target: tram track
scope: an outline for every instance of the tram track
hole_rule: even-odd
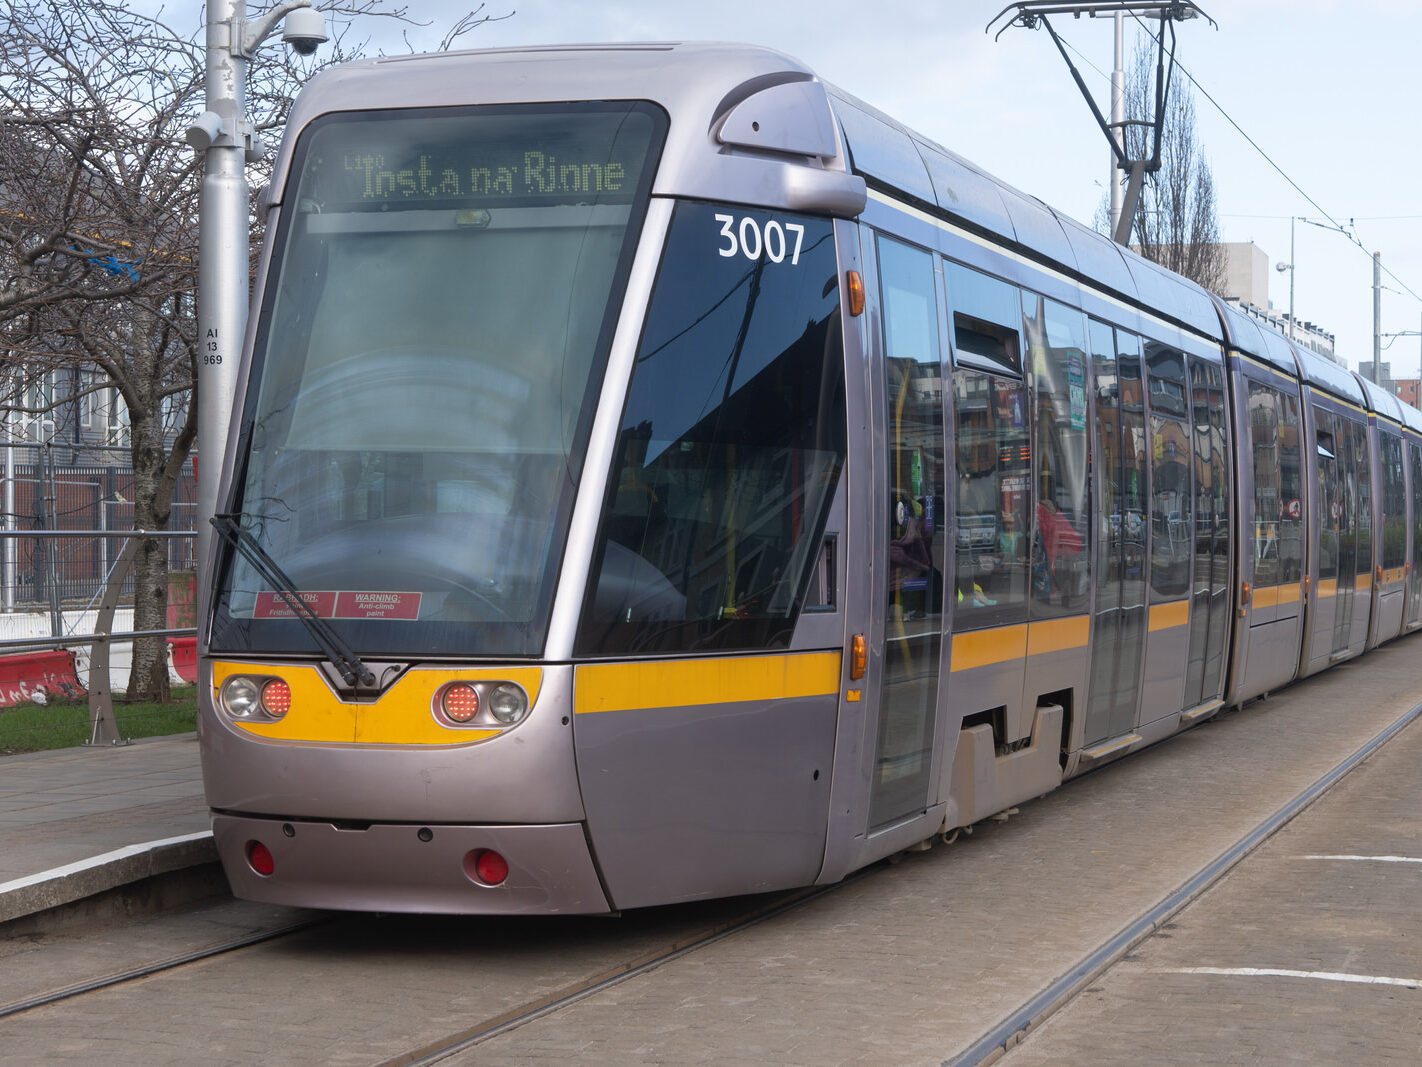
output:
[[[0,1021],[33,1010],[119,986],[133,981],[176,970],[189,965],[290,936],[335,921],[336,915],[320,915],[293,923],[288,923],[272,929],[256,931],[215,944],[181,953],[152,962],[120,970],[0,1005]]]
[[[115,1019],[161,1010],[175,1050],[212,1037],[204,1023],[235,987],[265,990],[240,1038],[217,1034],[216,1061],[242,1062],[269,1049],[267,1033],[301,1037],[282,1054],[355,1063],[420,1064],[579,1050],[584,1062],[614,1062],[650,1046],[674,1060],[687,1032],[701,1032],[727,1005],[725,990],[734,988],[739,1024],[731,1040],[789,1059],[864,1058],[883,1036],[875,1027],[912,981],[933,983],[935,1011],[897,1015],[896,1046],[913,1062],[991,1063],[1063,1009],[1420,716],[1414,687],[1405,703],[1355,671],[1193,730],[1134,758],[1074,780],[1008,822],[987,822],[960,848],[908,854],[891,872],[877,864],[834,886],[632,912],[624,917],[509,920],[325,913],[313,917],[243,913],[226,904],[209,916],[165,916],[158,927],[128,937],[125,957],[114,955],[113,927],[53,946],[68,954],[34,972],[32,989],[11,988],[0,1010],[4,1041],[56,1041],[93,1051],[110,1038]],[[1334,708],[1349,699],[1380,703],[1364,729],[1344,730]],[[1053,905],[1065,899],[1109,901],[1117,922]],[[312,975],[319,973],[328,1014],[310,1014]],[[8,957],[23,975],[29,948],[16,941]],[[1391,659],[1411,677],[1415,660],[1403,649]],[[238,924],[240,937],[213,935],[212,926]],[[629,1011],[642,1020],[634,1033],[625,1030]],[[299,1010],[304,1030],[288,1025]]]
[[[1422,715],[1422,704],[1417,705],[1379,732],[1285,804],[1158,903],[1004,1019],[966,1049],[946,1061],[952,1067],[973,1067],[998,1061],[1148,938],[1163,928],[1265,843]]]
[[[401,1055],[380,1062],[380,1067],[419,1067],[437,1062],[576,1004],[623,982],[633,979],[844,888],[877,869],[876,865],[856,872],[837,884],[795,891],[743,914],[713,925],[705,930],[648,952],[456,1032],[444,1036]]]

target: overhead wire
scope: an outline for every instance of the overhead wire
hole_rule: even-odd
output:
[[[1352,233],[1312,198],[1239,124],[1208,91],[1195,78],[1183,64],[1177,62],[1176,67],[1205,98],[1265,161],[1300,195],[1336,229],[1367,255],[1385,273],[1415,299],[1422,303],[1422,297],[1390,269]],[[1151,38],[1159,44],[1160,38],[1137,14],[1132,13],[1132,17]]]
[[[1344,226],[1320,205],[1261,147],[1196,79],[1183,64],[1175,60],[1174,65],[1261,157],[1320,214],[1340,233],[1372,259],[1374,255],[1350,229]],[[1415,299],[1422,303],[1422,297],[1377,258],[1378,267]],[[1064,44],[1101,77],[1109,83],[1110,77],[1086,55],[1068,41],[1063,40]],[[1392,221],[1422,218],[1419,214],[1398,216],[1350,217],[1349,224],[1361,221]],[[1132,13],[1132,17],[1152,40],[1159,44],[1159,36],[1136,14]],[[1228,217],[1269,218],[1290,218],[1295,216],[1249,215],[1229,215]]]

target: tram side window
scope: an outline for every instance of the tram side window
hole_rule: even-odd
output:
[[[956,607],[957,630],[1020,619],[1026,602],[1029,558],[1031,448],[1026,389],[1022,382],[965,368],[954,371],[955,456],[957,480]]]
[[[880,235],[878,246],[884,329],[889,476],[889,609],[899,619],[937,619],[942,615],[945,554],[943,387],[933,258],[928,252]]]
[[[955,629],[968,629],[1025,619],[1029,568],[1031,448],[1028,397],[1022,374],[1021,342],[1022,306],[1019,289],[1005,282],[950,261],[944,266],[949,298],[953,307],[954,393],[954,449],[956,482]]]
[[[832,224],[822,219],[741,209],[740,233],[760,233],[759,256],[718,254],[724,207],[683,201],[676,207],[648,311],[619,434],[576,650],[593,655],[786,646],[809,586],[846,449],[842,337]],[[781,246],[770,235],[795,234]],[[778,255],[794,245],[799,256]]]
[[[1283,507],[1282,466],[1280,435],[1280,412],[1281,396],[1276,389],[1251,380],[1248,385],[1248,404],[1254,491],[1253,517],[1246,534],[1250,540],[1253,562],[1253,582],[1256,587],[1276,586],[1283,581],[1279,532],[1279,518]]]
[[[1280,393],[1279,400],[1280,509],[1278,538],[1281,581],[1296,582],[1301,581],[1303,564],[1303,478],[1302,429],[1299,398],[1291,393]]]
[[[1384,513],[1383,548],[1382,566],[1389,570],[1403,567],[1406,561],[1406,490],[1402,442],[1400,438],[1390,433],[1381,431],[1379,435],[1382,464],[1382,481]]]
[[[1024,324],[1032,370],[1032,418],[1036,444],[1032,474],[1035,493],[1031,546],[1031,591],[1034,617],[1061,615],[1085,610],[1088,592],[1087,433],[1086,336],[1085,321],[1081,312],[1040,296],[1024,292]]]
[[[1357,544],[1356,575],[1370,574],[1373,567],[1373,512],[1372,507],[1373,487],[1367,424],[1359,422],[1352,424],[1355,459],[1357,466],[1357,493],[1356,510]]]
[[[1190,431],[1186,419],[1188,412],[1184,355],[1179,350],[1147,340],[1145,361],[1149,399],[1152,455],[1151,500],[1152,516],[1151,561],[1151,587],[1157,598],[1175,598],[1189,593],[1191,559],[1194,545],[1194,505],[1191,487],[1191,460],[1193,453]]]
[[[1339,520],[1341,513],[1336,417],[1332,413],[1315,407],[1313,411],[1317,426],[1318,502],[1317,507],[1319,539],[1318,553],[1320,582],[1337,578],[1339,557]]]
[[[1411,588],[1416,599],[1412,603],[1422,603],[1422,445],[1416,442],[1410,442],[1408,448],[1410,460],[1412,493],[1411,498],[1413,543],[1411,565]],[[1418,608],[1412,607],[1411,612],[1413,618],[1421,617]]]

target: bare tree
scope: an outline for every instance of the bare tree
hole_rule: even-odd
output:
[[[1146,182],[1134,223],[1135,247],[1143,256],[1191,279],[1207,289],[1221,293],[1226,279],[1212,171],[1195,134],[1195,109],[1193,95],[1177,70],[1171,78],[1161,146],[1161,169]],[[1128,119],[1148,120],[1155,114],[1155,43],[1145,38],[1136,45],[1127,75],[1126,106]],[[1149,130],[1140,126],[1127,126],[1127,153],[1132,160],[1150,156]]]
[[[169,522],[173,490],[196,437],[196,301],[200,159],[185,143],[186,128],[203,107],[204,26],[175,29],[163,17],[132,12],[122,0],[13,0],[0,10],[0,357],[0,413],[5,420],[45,414],[60,398],[34,386],[64,373],[88,391],[115,390],[128,411],[136,528],[160,530]],[[350,44],[350,27],[373,15],[411,23],[404,7],[391,7],[382,0],[352,0],[325,8],[337,31],[319,59],[307,60],[275,47],[261,50],[249,70],[248,107],[257,128],[275,140],[298,86],[320,66],[355,58],[369,43]],[[159,631],[166,626],[166,557],[160,542],[146,538],[135,564],[134,629]],[[168,699],[168,682],[162,641],[136,642],[130,694],[148,700]],[[443,47],[489,18],[475,11],[456,22]]]

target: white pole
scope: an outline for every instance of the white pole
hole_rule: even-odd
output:
[[[1117,12],[1114,17],[1115,23],[1114,56],[1115,64],[1111,78],[1111,108],[1112,134],[1117,144],[1124,149],[1124,133],[1125,109],[1124,34],[1123,13]],[[1110,217],[1111,233],[1115,233],[1118,228],[1123,207],[1124,194],[1117,157],[1113,152],[1109,162]]]
[[[198,329],[198,504],[196,521],[199,576],[205,574],[210,536],[209,520],[214,513],[235,389],[235,375],[246,323],[248,296],[248,185],[245,172],[244,120],[245,116],[246,62],[240,54],[245,17],[245,0],[208,0],[205,91],[207,112],[218,121],[210,130],[200,195]]]
[[[13,444],[12,426],[7,418],[6,469],[4,503],[6,515],[6,528],[12,535],[16,530],[14,473],[15,451]],[[16,559],[16,537],[10,536],[5,539],[4,564],[5,571],[4,588],[4,611],[12,614],[15,610]]]

